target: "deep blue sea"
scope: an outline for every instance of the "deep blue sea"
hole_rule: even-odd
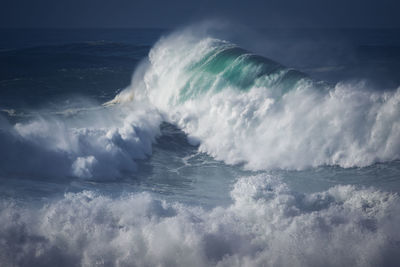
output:
[[[246,29],[242,27],[218,27],[209,22],[176,29],[0,29],[0,266],[400,266],[400,29]]]

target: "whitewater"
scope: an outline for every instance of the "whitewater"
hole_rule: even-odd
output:
[[[76,96],[65,104],[26,110],[6,106],[0,116],[0,265],[5,266],[222,266],[397,266],[400,262],[400,182],[400,87],[376,90],[363,81],[340,81],[335,83],[319,80],[310,75],[253,52],[207,30],[198,31],[193,26],[162,35],[136,67],[130,85],[103,101]],[[104,51],[112,50],[109,60],[119,51],[129,51],[124,47],[103,42],[57,48],[87,54],[87,46]]]

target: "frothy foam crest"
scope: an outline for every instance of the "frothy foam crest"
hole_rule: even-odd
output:
[[[142,76],[135,77],[134,84],[123,93],[126,100],[129,92],[139,99],[148,101],[161,111],[168,120],[177,125],[188,134],[191,141],[200,142],[200,150],[228,163],[233,164],[244,162],[249,169],[255,170],[276,168],[301,169],[322,165],[339,165],[343,167],[366,166],[376,162],[400,159],[400,88],[394,91],[382,92],[368,90],[362,82],[350,84],[339,83],[333,87],[312,81],[303,74],[293,71],[267,59],[252,55],[224,41],[209,37],[197,37],[187,30],[161,39],[150,52],[148,65]],[[240,51],[231,51],[232,47]]]
[[[24,207],[11,201],[2,200],[0,212],[0,241],[3,245],[0,251],[0,263],[5,266],[13,265],[24,266],[32,265],[51,266],[55,264],[65,266],[91,266],[95,265],[118,266],[185,266],[189,265],[198,266],[394,266],[400,259],[398,254],[400,238],[397,228],[400,222],[399,196],[370,189],[358,189],[352,186],[337,186],[323,192],[306,195],[292,192],[278,179],[264,175],[239,178],[231,192],[233,203],[226,207],[217,207],[211,210],[158,200],[146,193],[128,195],[114,199],[88,191],[67,194],[62,198],[39,208]]]

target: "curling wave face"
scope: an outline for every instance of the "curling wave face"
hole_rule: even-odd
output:
[[[191,141],[201,144],[199,150],[229,164],[244,163],[247,168],[255,170],[280,168],[291,169],[301,169],[323,165],[338,165],[342,167],[365,166],[378,162],[400,159],[400,90],[381,92],[368,90],[363,83],[347,84],[339,83],[333,86],[313,81],[305,75],[297,71],[286,68],[275,62],[252,54],[228,42],[208,37],[199,38],[185,31],[161,39],[150,51],[149,60],[135,76],[131,86],[115,98],[114,102],[121,102],[134,96],[139,101],[147,101],[156,107],[168,121],[175,124],[188,134]]]

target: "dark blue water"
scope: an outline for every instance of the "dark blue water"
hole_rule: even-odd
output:
[[[0,54],[1,106],[6,108],[13,107],[34,107],[47,102],[64,99],[71,95],[88,96],[102,101],[114,97],[115,91],[129,85],[133,70],[138,63],[146,56],[151,47],[164,30],[24,30],[1,30]]]

